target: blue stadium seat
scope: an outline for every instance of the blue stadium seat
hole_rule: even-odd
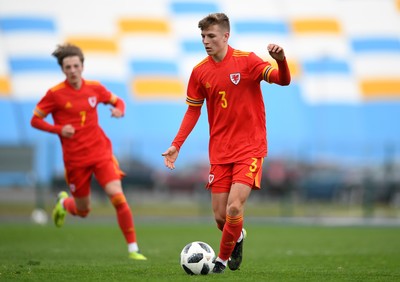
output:
[[[373,52],[396,53],[400,53],[400,39],[397,37],[368,37],[366,38],[353,38],[351,42],[352,49],[357,53],[369,52]]]
[[[143,60],[137,59],[131,61],[130,66],[133,74],[139,76],[144,75],[148,75],[163,76],[161,75],[175,76],[179,74],[179,71],[177,63],[173,61],[161,60]]]
[[[183,14],[197,14],[206,15],[210,13],[218,12],[220,11],[219,6],[218,4],[213,1],[208,2],[204,1],[197,1],[192,2],[186,1],[171,1],[170,7],[173,13],[178,15]]]
[[[56,59],[49,57],[51,56],[41,58],[39,57],[31,57],[25,56],[27,57],[10,57],[9,62],[10,69],[12,73],[31,72],[38,72],[42,71],[49,72],[59,72],[60,68],[57,63]]]
[[[249,20],[245,21],[242,20],[234,22],[233,27],[239,37],[243,34],[272,34],[289,35],[290,29],[287,23],[283,21],[261,21]]]
[[[350,74],[351,70],[349,65],[347,61],[338,59],[330,58],[323,58],[321,59],[304,61],[302,65],[302,69],[304,73],[319,74],[339,73],[340,74]]]
[[[0,99],[0,111],[3,115],[4,119],[0,126],[2,134],[0,134],[0,143],[5,144],[9,143],[12,144],[17,144],[24,140],[22,140],[20,138],[21,127],[24,127],[22,116],[22,114],[19,110],[17,106],[15,101],[7,99]]]
[[[47,32],[54,33],[56,30],[56,26],[54,20],[51,18],[40,17],[39,15],[23,16],[13,16],[4,16],[0,17],[0,30],[5,33],[11,33],[24,31],[25,32]]]

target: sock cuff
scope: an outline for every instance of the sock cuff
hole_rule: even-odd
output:
[[[122,204],[127,202],[124,193],[118,193],[114,195],[110,198],[112,204],[114,205],[112,206],[118,206]]]
[[[232,225],[236,225],[242,222],[243,221],[243,217],[242,215],[236,216],[231,216],[227,215],[226,218],[226,222]]]

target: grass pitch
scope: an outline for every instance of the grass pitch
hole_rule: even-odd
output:
[[[39,226],[28,224],[0,224],[0,281],[193,281],[384,281],[400,281],[400,227],[343,227],[301,226],[254,223],[246,223],[248,235],[244,248],[244,259],[241,269],[233,272],[228,269],[221,275],[191,276],[184,273],[179,264],[179,255],[181,250],[188,242],[199,240],[209,243],[217,253],[219,248],[220,231],[210,222],[173,222],[168,225],[168,220],[158,221],[137,221],[136,225],[139,244],[143,253],[148,257],[149,261],[132,261],[127,258],[127,252],[124,240],[115,222],[94,223],[88,218],[79,223],[68,223],[59,230],[50,224],[46,226]]]

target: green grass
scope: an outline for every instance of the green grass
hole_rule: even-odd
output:
[[[304,226],[251,223],[246,224],[248,237],[245,243],[244,261],[240,270],[235,272],[227,270],[223,275],[187,276],[179,266],[179,253],[186,243],[197,240],[208,242],[218,252],[220,233],[212,223],[195,221],[188,223],[164,220],[144,221],[139,219],[136,224],[140,248],[150,260],[137,262],[128,260],[126,246],[115,222],[94,223],[88,218],[77,223],[70,220],[61,230],[51,226],[38,226],[27,224],[0,224],[0,281],[183,281],[374,281],[400,281],[400,227],[340,227]]]

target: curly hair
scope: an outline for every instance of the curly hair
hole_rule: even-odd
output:
[[[57,45],[57,49],[52,53],[52,56],[56,57],[59,65],[62,67],[63,61],[64,58],[72,56],[78,56],[83,65],[84,60],[84,56],[82,51],[79,47],[69,43],[66,43],[61,45]]]
[[[230,23],[229,19],[226,14],[222,13],[212,13],[214,14],[210,14],[204,18],[200,21],[199,22],[198,26],[203,32],[203,30],[208,28],[213,25],[218,25],[227,31],[230,32]]]

